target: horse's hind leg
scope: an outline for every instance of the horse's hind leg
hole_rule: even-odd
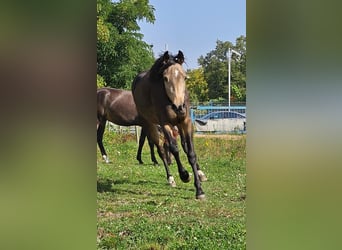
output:
[[[138,160],[140,164],[143,164],[143,162],[141,158],[142,150],[145,140],[147,136],[145,131],[142,127],[139,141],[139,145],[136,159]],[[158,163],[155,156],[154,151],[154,145],[153,141],[148,138],[148,143],[150,148],[151,160],[154,164],[154,165],[158,165]]]
[[[146,135],[143,129],[142,128],[139,140],[139,145],[136,158],[139,162],[141,164],[143,164],[143,162],[141,158],[142,149],[145,141]]]
[[[157,165],[159,164],[155,156],[154,149],[154,147],[155,143],[148,137],[147,137],[150,150],[151,157],[151,161],[155,164],[153,165]]]
[[[98,121],[97,128],[97,142],[101,152],[102,156],[106,163],[109,163],[109,159],[106,152],[104,147],[103,144],[103,136],[105,128],[106,120],[100,120],[102,121]]]

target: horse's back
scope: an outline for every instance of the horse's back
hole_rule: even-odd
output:
[[[138,114],[132,93],[131,91],[111,88],[100,88],[97,92],[98,115],[105,117],[107,121],[108,120],[118,125],[124,126],[139,125],[139,121]]]

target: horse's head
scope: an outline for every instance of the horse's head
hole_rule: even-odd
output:
[[[184,115],[186,111],[185,99],[186,83],[185,84],[186,77],[186,73],[183,68],[182,65],[184,61],[184,55],[180,50],[176,56],[171,56],[166,52],[164,53],[163,58],[165,65],[167,66],[163,72],[163,77],[164,85],[166,93],[172,104],[172,108],[176,113],[180,115]]]

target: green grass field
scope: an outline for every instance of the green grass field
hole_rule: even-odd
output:
[[[208,178],[207,182],[201,183],[206,196],[205,200],[196,200],[193,179],[188,183],[181,183],[174,160],[170,168],[178,187],[172,188],[167,184],[165,171],[160,159],[156,157],[161,165],[155,166],[151,163],[148,144],[144,145],[143,156],[144,165],[139,165],[135,158],[137,146],[135,137],[127,134],[115,135],[106,131],[104,141],[111,163],[105,164],[102,160],[98,149],[97,152],[97,249],[221,249],[246,249],[246,177],[245,136],[237,136],[232,139],[228,137],[220,138],[214,137],[195,137],[194,142],[199,163]],[[192,173],[191,167],[188,163],[185,154],[181,151],[181,157],[183,164],[188,171]]]

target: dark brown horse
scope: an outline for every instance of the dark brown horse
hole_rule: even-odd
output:
[[[133,126],[137,125],[141,126],[141,121],[138,114],[131,91],[117,89],[111,88],[102,88],[97,90],[97,142],[101,152],[103,158],[108,164],[109,160],[106,151],[103,145],[103,136],[107,119],[108,120],[118,125],[125,126]],[[140,164],[143,164],[141,157],[142,148],[144,144],[146,136],[144,129],[142,129],[139,141],[139,145],[136,159],[138,160]],[[150,148],[151,155],[151,159],[154,164],[158,164],[154,152],[154,143],[148,139]],[[171,160],[167,157],[169,162]]]
[[[150,138],[157,146],[158,152],[163,161],[170,185],[174,180],[168,168],[167,160],[163,155],[163,145],[158,142],[158,132],[155,125],[160,124],[169,145],[169,151],[173,154],[177,164],[180,177],[183,182],[189,182],[190,178],[189,174],[184,168],[181,163],[176,139],[173,135],[172,130],[172,126],[177,126],[181,138],[183,150],[187,155],[188,161],[192,168],[194,176],[194,183],[196,190],[196,198],[201,199],[206,198],[201,186],[201,182],[206,180],[205,174],[200,170],[194,148],[193,139],[193,129],[189,113],[190,109],[189,96],[185,84],[186,74],[182,66],[184,59],[183,53],[180,50],[177,55],[173,56],[166,52],[158,59],[155,62],[151,69],[138,75],[133,82],[132,87],[132,91],[138,112],[141,117],[143,128]]]

